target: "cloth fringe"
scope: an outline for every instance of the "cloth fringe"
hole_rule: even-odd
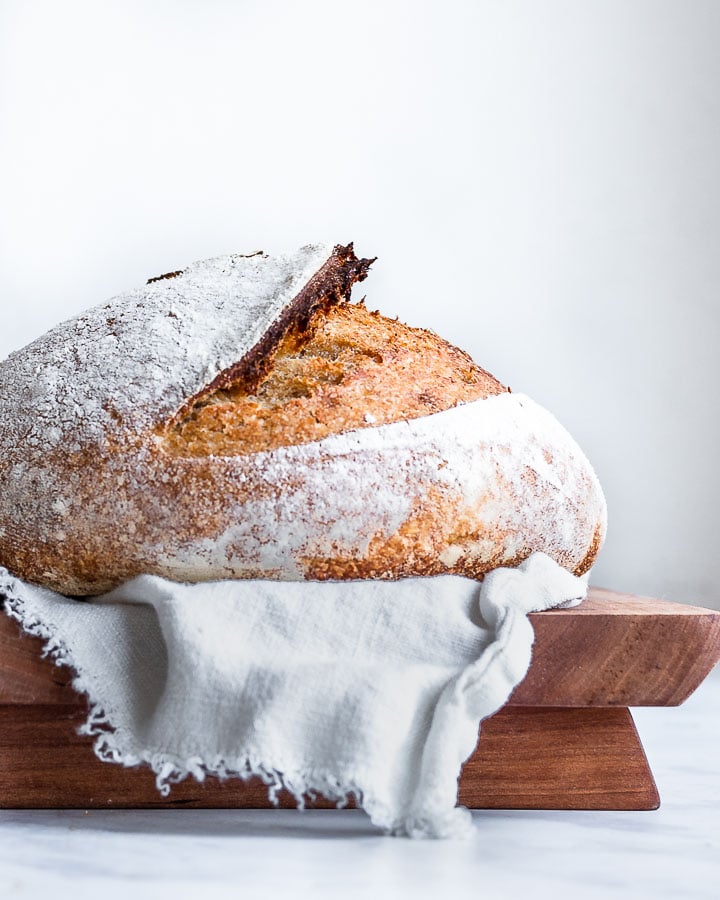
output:
[[[478,660],[445,685],[435,709],[423,750],[413,804],[399,820],[373,793],[361,788],[359,778],[336,778],[327,772],[306,768],[270,768],[253,749],[240,750],[230,758],[190,756],[184,758],[170,752],[150,752],[137,744],[136,737],[117,727],[117,713],[96,695],[92,682],[75,662],[71,648],[59,638],[51,626],[28,608],[17,580],[0,568],[0,593],[5,599],[5,610],[29,634],[45,641],[43,655],[75,671],[72,688],[88,697],[88,719],[77,731],[95,738],[93,750],[100,760],[130,767],[145,764],[155,773],[158,792],[167,798],[172,786],[191,776],[201,783],[209,776],[222,780],[259,778],[267,786],[269,800],[277,807],[281,790],[287,791],[302,810],[307,798],[322,796],[342,808],[352,797],[387,834],[417,838],[460,838],[473,833],[470,811],[455,806],[458,776],[463,762],[475,750],[480,722],[502,706],[528,670],[534,631],[526,614],[536,609],[576,605],[586,594],[586,582],[568,573],[543,554],[534,554],[516,569],[495,570],[484,577],[479,596],[480,614],[495,636]]]

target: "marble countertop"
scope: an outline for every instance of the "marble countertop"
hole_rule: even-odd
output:
[[[495,898],[530,897],[534,900],[571,898],[719,898],[720,886],[720,666],[681,708],[635,709],[633,713],[662,797],[661,809],[651,812],[482,811],[474,813],[476,835],[467,842],[420,842],[382,837],[358,811],[220,811],[198,810],[128,811],[0,811],[0,897],[104,898],[126,897],[221,898],[227,897],[320,898]]]

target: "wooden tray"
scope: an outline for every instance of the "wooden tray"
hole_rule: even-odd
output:
[[[659,795],[627,706],[678,706],[697,688],[720,658],[720,612],[592,588],[581,607],[531,614],[536,637],[531,668],[504,708],[483,723],[477,750],[464,766],[460,782],[459,801],[470,808],[653,809],[659,805]],[[173,788],[167,800],[158,794],[148,768],[128,769],[98,761],[92,750],[93,739],[76,734],[86,715],[86,703],[70,687],[72,673],[41,657],[42,641],[25,635],[14,621],[0,614],[0,808],[178,807],[255,808],[270,807],[265,786],[258,780],[221,782],[211,777],[201,784],[189,779]],[[294,806],[293,797],[281,794],[281,806]],[[323,800],[308,805],[325,806]]]

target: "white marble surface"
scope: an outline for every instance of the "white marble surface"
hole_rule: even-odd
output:
[[[529,896],[532,900],[574,898],[719,898],[720,887],[720,667],[691,699],[680,708],[635,710],[635,718],[664,802],[659,811],[634,813],[490,811],[475,813],[476,836],[469,842],[416,842],[379,836],[361,813],[352,811],[277,812],[273,811],[0,811],[0,893],[1,897],[104,898],[214,898],[218,897],[329,898],[504,898]]]

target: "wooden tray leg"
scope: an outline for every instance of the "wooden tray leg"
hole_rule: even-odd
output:
[[[627,708],[555,708],[507,706],[483,723],[478,748],[465,764],[460,782],[459,802],[469,808],[627,810],[655,810],[661,802],[631,715]]]

